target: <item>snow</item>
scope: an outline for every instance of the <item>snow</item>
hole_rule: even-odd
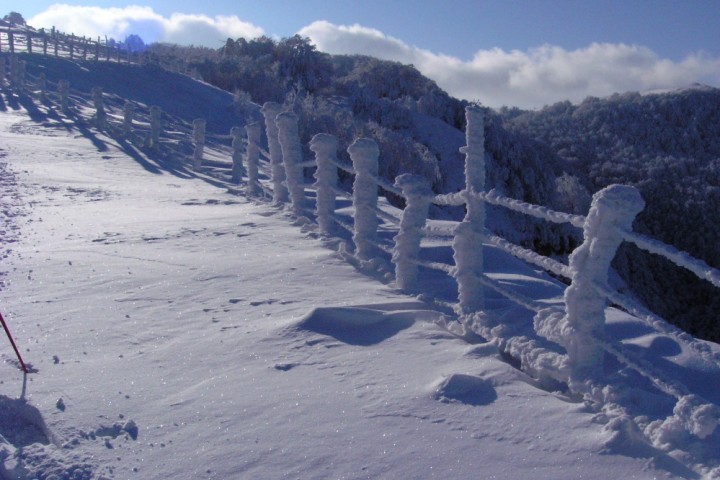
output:
[[[276,118],[282,111],[282,106],[275,102],[266,102],[262,108],[262,113],[264,117],[267,142],[270,155],[270,161],[272,170],[273,188],[273,201],[277,204],[287,202],[289,198],[289,193],[285,183],[285,171],[282,150],[278,136],[278,128],[276,122]]]
[[[709,478],[718,477],[720,435],[716,428],[720,367],[709,360],[720,353],[719,345],[698,341],[714,354],[704,358],[680,338],[658,333],[638,318],[607,308],[606,338],[652,366],[646,373],[684,383],[689,393],[678,402],[608,355],[604,403],[594,403],[514,368],[517,360],[498,354],[498,343],[451,333],[456,317],[427,298],[457,298],[449,276],[420,268],[417,286],[422,295],[413,298],[344,261],[340,240],[326,238],[312,223],[297,227],[288,211],[260,200],[250,200],[231,181],[229,170],[206,166],[193,172],[191,151],[136,149],[78,122],[78,117],[39,105],[2,91],[0,110],[0,196],[3,200],[2,257],[0,268],[2,311],[33,373],[24,378],[8,349],[0,350],[0,478],[347,478]],[[561,305],[564,286],[492,245],[483,246],[483,270],[493,281],[549,307]],[[533,313],[486,290],[486,313],[505,332],[516,332],[517,351],[538,364],[556,360],[546,342],[533,334]],[[182,109],[175,91],[148,98],[166,112],[166,130],[179,131],[197,117],[197,108]],[[423,239],[421,259],[449,263],[453,252],[447,240]],[[78,109],[92,116],[90,86],[71,93]],[[208,140],[205,155],[230,159],[233,151]],[[209,87],[198,82],[185,88],[192,98],[207,94]],[[231,124],[208,119],[208,133],[226,132]],[[102,84],[107,96],[126,88],[119,82]],[[106,102],[109,117],[123,104]],[[257,157],[254,140],[249,140],[247,156]],[[259,138],[258,125],[248,129],[248,139]],[[71,77],[71,85],[82,85],[86,77]]]

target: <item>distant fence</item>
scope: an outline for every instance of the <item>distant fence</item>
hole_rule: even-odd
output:
[[[73,59],[112,61],[134,63],[139,63],[141,58],[139,54],[122,47],[121,43],[98,37],[96,40],[88,37],[62,33],[53,28],[49,30],[41,29],[37,30],[31,27],[10,25],[0,25],[0,53],[33,53]]]
[[[313,137],[309,146],[316,159],[304,161],[298,133],[298,118],[293,112],[284,112],[279,104],[268,102],[262,107],[269,151],[261,148],[261,125],[257,123],[232,128],[229,135],[210,135],[216,140],[231,141],[232,183],[245,184],[245,193],[249,198],[270,197],[275,205],[287,205],[296,216],[315,215],[320,233],[332,237],[340,227],[352,233],[355,260],[372,264],[382,250],[391,256],[398,288],[409,293],[416,293],[419,266],[445,272],[458,283],[458,302],[452,305],[464,330],[478,333],[520,361],[524,370],[532,375],[564,383],[575,393],[588,394],[594,385],[602,384],[603,357],[607,352],[651,381],[658,389],[677,399],[676,415],[687,430],[704,438],[714,430],[718,419],[705,414],[710,403],[691,393],[686,386],[665,376],[621,344],[609,341],[604,334],[605,310],[610,301],[642,319],[655,330],[668,335],[719,367],[720,359],[707,346],[664,321],[632,299],[610,288],[607,281],[610,264],[621,242],[626,240],[649,252],[663,256],[720,288],[720,271],[668,245],[631,231],[634,218],[645,207],[638,191],[632,187],[614,184],[596,193],[587,216],[572,215],[529,204],[485,190],[484,117],[480,108],[466,108],[466,146],[460,150],[465,154],[465,189],[454,194],[434,195],[424,177],[410,174],[399,175],[393,184],[378,176],[379,148],[374,140],[362,137],[346,148],[352,161],[351,166],[337,160],[338,139],[322,132]],[[151,107],[138,118],[136,105],[126,101],[121,114],[106,112],[102,91],[97,87],[92,93],[95,126],[113,135],[139,140],[145,149],[177,148],[180,142],[192,142],[192,154],[187,155],[196,171],[203,168],[206,137],[205,120],[197,118],[191,126],[164,131],[160,107]],[[556,223],[568,223],[583,230],[584,242],[570,255],[568,265],[536,253],[488,232],[485,227],[485,207],[487,203]],[[564,307],[549,307],[503,285],[484,273],[483,244],[490,244],[526,262],[571,280],[564,294]],[[488,288],[535,313],[533,328],[539,337],[563,348],[547,348],[539,340],[506,333],[485,311],[484,288]],[[421,241],[424,234],[446,235],[452,239],[454,265],[420,259]],[[465,218],[450,228],[427,227],[429,205],[433,204],[465,206]],[[22,78],[24,70],[17,61],[11,64],[10,87],[40,97],[47,95],[45,78],[36,78],[31,89]],[[405,198],[406,206],[399,218],[378,207],[378,187]],[[315,167],[315,212],[308,212],[303,168]],[[380,218],[395,224],[398,229],[391,247],[377,240]],[[335,214],[337,195],[353,201],[354,217],[351,225]],[[338,168],[354,175],[352,195],[338,188]],[[62,109],[70,109],[67,82],[60,81],[56,96]],[[6,71],[0,71],[0,86],[6,85]],[[261,181],[259,172],[263,170],[267,179]]]

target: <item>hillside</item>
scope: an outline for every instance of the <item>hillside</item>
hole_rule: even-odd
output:
[[[67,113],[29,93],[19,95],[3,87],[0,111],[0,186],[3,198],[2,309],[32,371],[23,377],[10,350],[4,350],[0,391],[0,474],[6,478],[433,478],[451,475],[458,478],[715,478],[718,474],[720,347],[608,307],[606,339],[642,360],[639,365],[606,357],[603,390],[580,395],[540,374],[520,369],[526,359],[500,353],[500,344],[458,330],[457,316],[442,304],[458,296],[451,277],[422,269],[418,296],[403,295],[394,285],[389,255],[382,252],[368,266],[352,258],[349,235],[321,236],[311,214],[302,218],[262,197],[248,200],[243,187],[230,182],[228,141],[217,137],[206,145],[207,164],[197,172],[191,168],[188,126],[200,108],[189,99],[205,99],[207,112],[224,112],[214,125],[224,135],[237,122],[228,94],[201,82],[147,67],[108,64],[102,68],[89,62],[63,66],[72,86],[73,109]],[[101,85],[109,99],[109,116],[119,118],[124,92],[129,92],[143,112],[153,103],[169,110],[165,126],[169,136],[157,152],[93,127],[90,86]],[[562,304],[564,285],[487,243],[484,247],[485,272],[493,279],[550,308]],[[534,332],[534,313],[488,290],[487,314],[524,342],[546,345]],[[448,155],[457,134],[432,141],[431,136],[442,131],[432,116],[413,116],[414,129]],[[543,169],[528,140],[503,175]],[[449,240],[438,235],[423,244],[423,255],[436,262],[453,258]],[[493,127],[488,121],[487,155],[492,158],[516,137]],[[354,212],[350,203],[341,199],[337,216],[349,220]],[[398,227],[383,221],[381,239],[390,241]],[[401,213],[384,200],[379,207],[389,216]],[[38,60],[33,67],[49,73],[54,63]],[[448,223],[438,219],[430,225],[441,230]]]

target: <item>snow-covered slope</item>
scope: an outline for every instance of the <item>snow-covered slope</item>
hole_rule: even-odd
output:
[[[10,478],[212,478],[313,479],[338,478],[696,478],[717,464],[718,432],[702,444],[685,443],[692,452],[656,450],[633,426],[576,399],[543,387],[500,356],[492,345],[461,340],[442,327],[445,315],[434,304],[401,294],[377,275],[360,272],[345,261],[337,241],[322,239],[313,227],[262,201],[249,201],[212,168],[192,173],[188,159],[169,150],[157,155],[132,148],[42,105],[29,112],[30,99],[4,93],[0,117],[0,175],[3,210],[0,307],[33,371],[24,379],[7,344],[0,365],[0,476]],[[718,404],[718,367],[670,337],[659,335],[629,316],[611,309],[609,335],[625,342],[664,375],[685,381],[691,390]],[[563,293],[562,285],[494,249],[487,248],[485,264],[492,277],[553,305]],[[608,369],[640,386],[619,391],[618,401],[654,418],[669,414],[673,403],[614,362]],[[530,313],[488,293],[492,313],[512,325],[533,325]],[[452,296],[448,282],[423,271],[420,287],[428,297]],[[423,254],[430,260],[452,255],[446,243],[430,239]],[[717,344],[702,343],[715,356],[720,354]],[[195,82],[198,97],[208,87]],[[210,150],[210,156],[221,157],[226,150]],[[178,112],[178,118],[192,118],[193,112]]]

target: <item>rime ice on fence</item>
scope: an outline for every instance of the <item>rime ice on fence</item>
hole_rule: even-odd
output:
[[[197,171],[201,170],[205,140],[206,120],[199,118],[194,120],[193,121],[193,140],[195,144],[193,156],[193,169]]]
[[[305,199],[303,172],[301,165],[302,161],[302,152],[299,139],[297,115],[291,112],[283,112],[276,117],[276,124],[278,128],[278,139],[281,145],[283,161],[286,175],[286,185],[288,189],[294,214],[300,215],[304,209]]]
[[[155,150],[159,150],[160,144],[160,138],[162,127],[162,123],[161,119],[162,115],[162,109],[158,106],[155,105],[150,107],[150,120],[151,130],[150,147]]]
[[[581,381],[599,375],[603,364],[603,347],[594,339],[603,337],[607,301],[605,295],[598,291],[594,285],[604,287],[607,282],[609,267],[622,240],[619,229],[630,230],[635,217],[644,207],[644,202],[637,189],[622,185],[611,185],[596,193],[584,225],[584,243],[570,255],[569,266],[572,276],[572,284],[565,290],[566,316],[561,328],[572,371],[572,380]]]
[[[250,196],[259,196],[262,192],[258,177],[259,150],[258,146],[261,138],[261,127],[259,123],[251,123],[246,126],[247,138],[248,138],[246,156],[248,181],[247,190],[247,194]]]
[[[243,137],[244,137],[245,129],[241,127],[232,127],[230,133],[232,137],[232,164],[231,181],[236,184],[239,184],[245,174],[245,170],[243,164],[243,157],[245,153]]]
[[[360,138],[347,148],[352,160],[355,173],[355,179],[353,185],[353,202],[355,209],[355,214],[353,240],[356,247],[356,255],[359,259],[366,260],[372,259],[376,252],[373,244],[376,243],[378,223],[376,213],[378,197],[377,185],[374,179],[378,173],[378,166],[379,148],[374,140],[366,138]]]
[[[466,110],[466,146],[459,150],[466,155],[465,162],[466,194],[466,214],[463,220],[456,228],[453,243],[453,256],[455,263],[454,276],[458,284],[459,308],[462,313],[470,313],[480,311],[484,306],[484,300],[481,279],[483,272],[483,252],[482,245],[485,220],[485,206],[480,196],[472,194],[481,192],[485,189],[484,122],[483,113],[480,109],[469,106]]]
[[[271,170],[273,186],[273,203],[283,203],[289,201],[289,193],[284,183],[285,179],[285,171],[283,163],[281,146],[278,137],[278,129],[275,121],[277,116],[282,112],[282,106],[274,102],[267,102],[262,107],[262,111],[265,121],[266,131],[270,156]]]
[[[60,102],[62,112],[67,112],[69,108],[68,98],[70,86],[69,81],[65,80],[60,80],[58,83],[58,89],[60,97]]]
[[[93,101],[96,111],[95,120],[96,128],[102,130],[105,128],[106,120],[106,114],[104,109],[103,92],[101,87],[94,87],[92,90],[92,97]]]
[[[336,195],[335,190],[337,186],[337,155],[338,141],[336,137],[332,135],[321,133],[314,136],[310,143],[310,150],[315,153],[317,168],[315,174],[316,181],[314,185],[316,189],[316,207],[317,221],[321,231],[327,235],[333,233],[334,229],[334,224],[333,219],[335,208]]]
[[[428,214],[430,204],[433,198],[431,189],[426,179],[420,175],[404,174],[396,178],[395,187],[400,188],[406,201],[406,206],[403,212],[398,234],[394,238],[395,246],[391,261],[395,264],[396,284],[402,290],[409,293],[413,292],[417,283],[419,254],[421,241]]]
[[[123,136],[128,139],[132,134],[132,129],[134,117],[134,105],[130,100],[126,100],[124,105],[123,128]]]

